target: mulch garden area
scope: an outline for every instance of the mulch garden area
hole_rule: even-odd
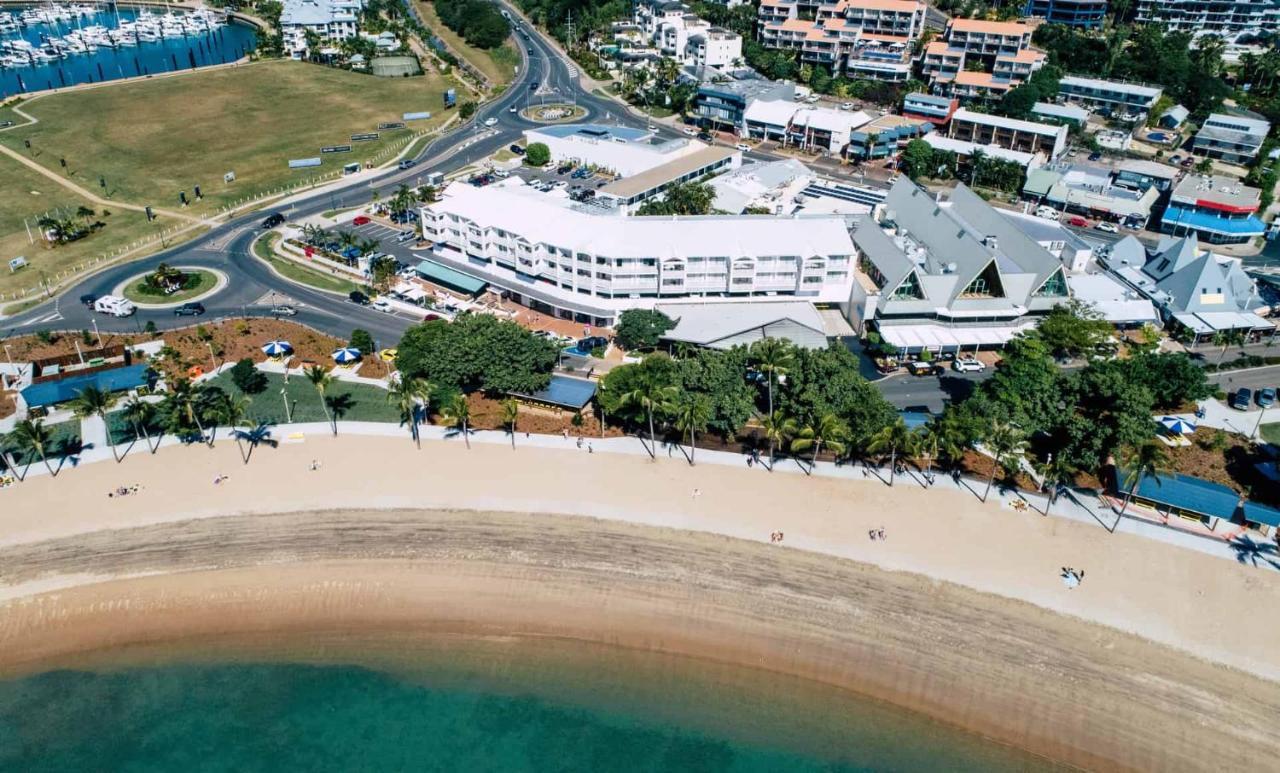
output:
[[[1192,445],[1168,449],[1171,469],[1175,472],[1205,479],[1224,485],[1255,500],[1273,503],[1280,503],[1280,492],[1275,485],[1257,472],[1254,465],[1267,459],[1259,449],[1240,435],[1202,426],[1187,437]]]

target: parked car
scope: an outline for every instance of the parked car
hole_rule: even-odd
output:
[[[289,317],[296,316],[298,312],[296,308],[290,305],[276,305],[271,310],[271,315],[279,317]]]
[[[79,296],[79,302],[86,307],[93,308],[99,297],[95,294],[87,294]]]
[[[1174,154],[1169,157],[1169,162],[1173,164],[1179,163],[1182,159],[1181,154]]]
[[[705,131],[702,131],[697,134],[697,139],[704,142],[712,142],[714,138],[710,133]]]
[[[417,164],[416,160],[410,159],[406,159],[399,162],[398,167],[401,170],[405,170],[413,167]]]
[[[1268,408],[1275,404],[1276,400],[1276,388],[1261,388],[1257,393],[1256,400],[1257,404],[1262,408]]]
[[[1038,217],[1055,221],[1059,220],[1060,214],[1059,212],[1051,207],[1045,206],[1039,206],[1034,214]]]
[[[685,135],[690,136],[696,136],[697,132],[696,128],[690,127],[686,127],[682,130]]]
[[[516,155],[522,156],[526,153],[525,148],[517,144],[511,144],[509,147],[510,152]]]
[[[952,362],[952,369],[958,372],[984,372],[986,368],[986,364],[972,357],[966,357],[964,358],[958,358]]]
[[[929,361],[913,361],[907,363],[907,371],[913,375],[918,376],[940,375],[946,371],[941,364]]]
[[[351,291],[348,297],[350,302],[363,306],[369,305],[370,301],[369,297],[360,291]]]
[[[1111,233],[1118,233],[1119,229],[1116,224],[1106,221],[1100,221],[1095,225],[1095,229],[1102,232]]]
[[[1241,388],[1231,394],[1229,401],[1230,407],[1239,410],[1248,410],[1251,405],[1253,396],[1251,390],[1247,388]]]
[[[1073,216],[1067,219],[1068,225],[1079,227],[1089,227],[1090,224],[1088,220],[1079,216]]]
[[[370,304],[370,308],[377,311],[390,314],[394,312],[394,308],[387,300],[379,298],[380,299],[375,300]]]
[[[739,143],[735,145],[735,149],[741,152],[749,152],[752,150],[751,146],[744,143]]]
[[[1097,161],[1101,160],[1102,156],[1100,152],[1095,151],[1088,156],[1088,161]]]
[[[262,229],[271,229],[284,224],[285,218],[281,213],[271,213],[262,223]]]
[[[359,215],[354,218],[352,222],[353,226],[361,226],[369,224],[372,220],[367,216],[363,215]]]
[[[845,102],[840,105],[840,109],[843,110],[850,111],[854,109],[854,106],[852,102]]]
[[[175,308],[173,312],[175,316],[199,316],[204,314],[206,310],[202,303],[198,302],[187,302]]]
[[[1189,157],[1184,159],[1180,162],[1180,166],[1186,168],[1193,166],[1197,161],[1193,158]]]
[[[416,236],[415,232],[411,231],[404,231],[399,234],[396,238],[397,243],[403,243],[414,239]]]

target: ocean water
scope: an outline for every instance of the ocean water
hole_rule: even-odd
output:
[[[203,644],[201,654],[183,649],[134,654],[116,663],[99,662],[0,681],[0,771],[403,770],[446,771],[796,771],[1002,771],[1052,769],[1047,762],[872,700],[809,682],[715,664],[592,646],[493,640],[454,641],[447,647],[421,648],[408,639],[393,644],[362,641],[366,663],[324,663],[338,654],[330,647],[288,647],[262,659],[262,645],[226,660],[233,648]]]
[[[210,33],[145,42],[135,46],[112,48],[104,47],[93,53],[75,54],[48,63],[22,67],[0,67],[0,98],[19,93],[66,87],[74,84],[156,74],[235,61],[254,49],[257,43],[254,28],[229,22]],[[23,38],[38,46],[46,37],[62,37],[77,28],[77,21],[21,27],[17,32],[0,34],[0,39]],[[121,8],[116,12],[102,12],[79,19],[78,26],[100,25],[109,28],[118,28],[120,20],[131,20],[148,11]]]

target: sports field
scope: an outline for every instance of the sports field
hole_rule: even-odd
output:
[[[98,256],[156,234],[160,228],[173,226],[179,222],[162,217],[148,224],[143,213],[102,206],[85,200],[35,171],[9,158],[0,155],[0,250],[0,307],[4,306],[16,291],[41,285],[42,275],[52,284],[60,273],[78,268]],[[104,228],[80,240],[57,246],[47,246],[40,236],[37,220],[46,213],[58,217],[73,217],[81,205],[96,211],[95,219],[107,224]],[[30,265],[15,272],[8,271],[8,260],[22,255]],[[31,228],[29,241],[27,225]]]
[[[46,168],[60,169],[59,159],[66,158],[72,178],[89,188],[104,178],[116,197],[140,204],[177,208],[180,190],[186,192],[192,214],[207,214],[230,202],[370,158],[388,146],[399,146],[409,131],[437,126],[449,116],[441,109],[443,90],[457,86],[452,78],[434,74],[410,78],[379,78],[300,62],[266,61],[169,78],[138,81],[28,100],[23,109],[40,120],[38,124],[0,133],[0,142],[19,150],[28,137]],[[353,142],[350,135],[376,131],[380,122],[401,122],[403,112],[431,111],[431,119],[408,122],[409,130],[384,130],[377,141]],[[289,170],[288,160],[317,157],[324,161],[317,169]],[[321,147],[351,145],[352,152],[321,154]],[[200,185],[204,201],[193,201],[196,185]],[[233,184],[222,181],[226,172],[236,173]]]

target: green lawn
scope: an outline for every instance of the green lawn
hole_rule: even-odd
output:
[[[1262,424],[1261,431],[1261,435],[1264,440],[1275,445],[1280,445],[1280,423]]]
[[[0,156],[0,254],[4,261],[0,266],[0,307],[15,293],[41,284],[41,271],[52,284],[59,273],[74,270],[100,255],[109,253],[141,239],[153,236],[162,228],[174,226],[178,221],[162,217],[149,224],[143,213],[102,207],[85,200],[35,171],[9,158]],[[49,247],[40,236],[36,221],[46,212],[59,216],[72,216],[80,206],[87,206],[97,213],[96,218],[106,224],[104,228],[78,241]],[[13,273],[8,270],[7,261],[16,256],[24,256],[30,265]],[[35,244],[29,243],[27,228],[29,224]],[[5,137],[9,132],[0,133],[0,141],[10,142]],[[45,156],[36,161],[46,162]]]
[[[139,444],[132,450],[136,451],[141,450],[145,452],[145,435],[135,432],[134,426],[124,418],[124,411],[118,410],[107,414],[107,424],[112,444],[116,445],[127,444],[136,438]],[[162,431],[162,426],[157,416],[146,428],[150,433],[153,445]]]
[[[144,288],[145,278],[139,279],[125,288],[122,295],[127,298],[138,303],[151,304],[169,304],[182,302],[208,292],[217,284],[217,277],[212,272],[200,270],[187,273],[196,275],[196,283],[182,290],[168,295],[158,295],[147,292]]]
[[[80,422],[76,420],[44,425],[52,438],[45,451],[56,470],[57,458],[66,453],[78,452],[80,443]],[[13,456],[16,463],[22,465],[40,463],[39,455],[31,451],[21,451],[11,435],[0,435],[0,447]]]
[[[230,202],[320,174],[335,172],[344,164],[369,159],[388,146],[400,147],[407,130],[383,130],[379,141],[351,142],[351,134],[377,131],[379,122],[400,122],[404,112],[431,111],[432,118],[408,124],[413,131],[438,126],[449,116],[441,108],[443,90],[457,86],[452,77],[381,78],[298,62],[266,61],[243,66],[202,72],[177,77],[129,82],[81,92],[55,94],[27,102],[24,109],[41,120],[39,124],[0,133],[0,142],[19,151],[29,137],[42,165],[59,170],[59,159],[65,157],[74,180],[96,188],[101,175],[118,198],[141,204],[177,208],[179,190],[191,200],[198,184],[205,199],[191,202],[190,213],[206,214]],[[322,157],[322,167],[290,171],[289,159]],[[352,153],[320,154],[321,146],[353,145]],[[235,182],[223,183],[223,174],[234,171]]]
[[[357,283],[298,265],[294,262],[277,256],[273,252],[271,246],[280,236],[272,233],[254,242],[254,254],[260,259],[266,262],[287,279],[316,288],[345,294],[361,288]]]
[[[372,386],[335,381],[325,395],[331,398],[347,397],[349,404],[340,419],[357,421],[399,422],[399,412],[387,402],[386,391]],[[316,390],[305,377],[291,375],[287,387],[294,422],[321,422],[326,420]],[[282,375],[268,374],[268,386],[262,393],[250,396],[253,402],[248,413],[255,419],[270,423],[286,423],[286,417],[283,399],[279,391],[285,386]],[[232,382],[229,374],[225,373],[208,382],[237,395],[241,394]]]
[[[520,58],[509,40],[497,49],[489,51],[471,46],[460,36],[444,25],[435,10],[433,3],[422,0],[415,0],[414,5],[427,25],[450,49],[483,74],[494,86],[506,86],[514,77],[513,67],[519,64]]]

